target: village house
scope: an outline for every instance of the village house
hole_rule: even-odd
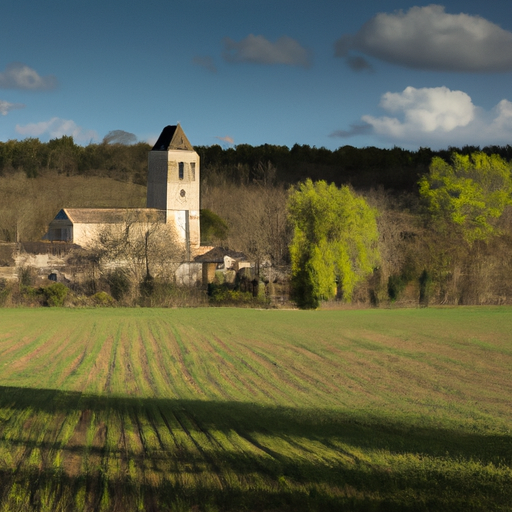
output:
[[[202,283],[206,284],[214,281],[216,272],[220,272],[225,275],[225,280],[229,282],[234,282],[234,278],[237,272],[245,268],[250,268],[251,265],[244,253],[234,251],[221,247],[215,247],[201,255],[195,256],[195,262],[202,263]]]

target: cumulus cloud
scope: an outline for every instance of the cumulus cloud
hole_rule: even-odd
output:
[[[210,56],[197,56],[193,58],[193,63],[198,66],[202,67],[213,73],[217,73],[217,68],[212,57]]]
[[[501,130],[509,135],[509,138],[512,131],[512,102],[504,99],[500,101],[494,109],[495,117],[492,122],[492,126],[494,130],[499,131]]]
[[[0,88],[5,89],[43,90],[53,89],[57,87],[57,79],[52,74],[44,77],[40,76],[35,70],[26,65],[19,62],[14,62],[6,66],[6,70],[0,73]]]
[[[47,121],[36,123],[31,123],[23,126],[21,125],[16,125],[16,131],[17,133],[26,137],[45,137],[49,139],[55,138],[59,138],[65,135],[73,137],[76,142],[87,142],[91,140],[97,140],[98,136],[97,132],[93,130],[86,130],[79,126],[73,121],[55,117]]]
[[[374,127],[377,133],[389,134],[395,137],[402,137],[409,131],[424,133],[433,132],[449,132],[458,127],[467,126],[475,117],[475,108],[470,97],[462,91],[452,91],[445,87],[415,89],[414,87],[408,87],[401,93],[386,92],[381,99],[380,106],[389,112],[403,114],[403,122],[396,118],[385,117],[377,118],[366,115],[362,117],[363,121]]]
[[[403,92],[397,93],[387,92],[381,97],[380,107],[392,115],[377,117],[366,115],[362,116],[360,125],[352,125],[351,130],[340,130],[333,132],[331,136],[344,138],[365,133],[373,133],[383,140],[397,144],[439,147],[446,147],[450,145],[484,145],[495,144],[500,145],[509,144],[512,139],[512,102],[505,99],[501,101],[490,111],[474,105],[469,95],[462,91],[452,91],[446,87],[426,88],[417,89],[413,87],[407,87]]]
[[[283,64],[287,65],[309,67],[310,63],[310,56],[308,51],[304,48],[295,40],[287,36],[283,36],[274,43],[269,41],[261,35],[256,35],[251,34],[239,42],[237,42],[229,38],[224,38],[224,51],[223,56],[226,61],[233,62],[247,62],[261,64]]]
[[[25,108],[25,105],[20,103],[12,103],[2,100],[0,100],[0,114],[5,116],[10,111],[16,109],[20,109]]]
[[[354,35],[344,35],[335,44],[335,54],[340,57],[353,58],[353,51],[388,62],[411,68],[441,71],[472,72],[501,72],[512,71],[512,33],[481,17],[464,14],[448,14],[442,5],[431,5],[424,7],[412,7],[406,12],[400,10],[391,14],[383,13],[378,14],[370,20]],[[363,57],[363,62],[369,65]]]

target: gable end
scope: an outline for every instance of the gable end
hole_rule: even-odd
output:
[[[55,217],[54,220],[70,220],[64,209],[61,209]]]

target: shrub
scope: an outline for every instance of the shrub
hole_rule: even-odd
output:
[[[258,297],[254,297],[252,293],[243,291],[230,289],[225,285],[221,285],[210,283],[208,286],[208,293],[210,304],[215,305],[228,305],[254,307],[260,307],[268,303],[264,292],[259,294]],[[263,290],[266,288],[262,285]]]
[[[27,306],[41,306],[46,300],[42,293],[40,288],[36,288],[31,286],[19,286],[19,294],[17,298],[18,299],[18,303]]]
[[[152,296],[155,290],[155,285],[154,278],[149,274],[147,274],[142,281],[139,286],[139,290],[142,297],[143,298],[147,298]]]
[[[118,301],[122,300],[125,295],[129,292],[131,284],[128,276],[126,272],[122,269],[114,269],[107,277],[107,283],[109,284],[111,295],[114,299]]]
[[[92,300],[95,305],[101,307],[111,307],[115,305],[115,299],[105,292],[101,291],[102,292],[98,292],[91,297]]]
[[[47,305],[51,307],[62,307],[69,291],[69,289],[63,284],[58,282],[44,288],[40,288],[40,292],[43,296]]]

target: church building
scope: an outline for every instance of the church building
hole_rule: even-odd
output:
[[[84,248],[91,248],[102,231],[113,226],[127,224],[143,226],[149,223],[165,224],[173,227],[176,237],[185,247],[187,261],[211,248],[200,248],[200,160],[179,124],[165,127],[148,156],[147,204],[145,208],[62,208],[50,223],[48,232],[44,238],[50,241],[63,241],[76,244]]]

